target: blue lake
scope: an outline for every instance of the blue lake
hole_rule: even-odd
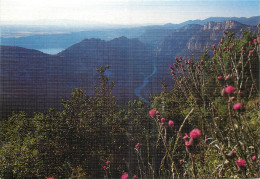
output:
[[[62,51],[63,50],[65,49],[62,48],[50,48],[46,49],[36,49],[38,50],[45,53],[53,55],[58,53]]]

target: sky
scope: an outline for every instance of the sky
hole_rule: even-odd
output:
[[[66,22],[89,24],[117,24],[128,25],[151,24],[180,23],[188,20],[205,19],[209,17],[248,17],[260,15],[260,0],[0,0],[0,23],[11,24],[42,24]]]

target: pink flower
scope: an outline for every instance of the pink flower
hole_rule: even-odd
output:
[[[213,44],[213,48],[217,47],[215,46],[217,45]]]
[[[177,68],[178,67],[176,63],[173,63],[173,65]]]
[[[106,166],[103,166],[104,169],[106,169]]]
[[[191,63],[191,59],[188,59],[188,63]]]
[[[164,123],[165,122],[165,118],[161,118],[161,122]]]
[[[183,162],[183,160],[180,160],[181,165]]]
[[[226,82],[228,79],[229,79],[229,75],[225,77]]]
[[[260,37],[259,38],[258,36],[257,41],[260,42]]]
[[[168,66],[170,67],[168,68],[172,70],[174,68],[172,66]]]
[[[135,148],[138,148],[140,145],[140,143],[137,143],[135,146]]]
[[[168,123],[169,127],[173,127],[174,126],[174,122],[171,120],[170,119]]]
[[[186,65],[188,63],[186,59],[185,62]]]
[[[202,64],[204,62],[202,58],[201,61]]]
[[[249,53],[250,56],[253,52],[253,50],[250,50]]]
[[[108,161],[107,160],[106,164],[110,164],[112,162]]]
[[[250,46],[252,43],[251,41],[248,42]]]
[[[121,179],[128,179],[129,176],[128,173],[124,173],[121,177]]]
[[[185,146],[192,146],[192,143],[188,141],[186,141],[185,144]]]
[[[215,55],[216,51],[216,50],[214,50],[213,52]]]
[[[136,179],[138,177],[135,175],[134,174],[133,179]]]
[[[256,43],[257,43],[257,39],[254,39],[253,42]]]
[[[53,177],[49,177],[46,179],[56,179]]]
[[[190,138],[187,134],[186,132],[185,135],[183,138],[184,140],[188,140]]]
[[[241,103],[237,103],[233,105],[233,109],[235,109],[236,110],[241,108],[242,106],[242,104]]]
[[[243,167],[245,164],[245,160],[241,159],[237,159],[239,160],[236,160],[236,165],[240,167]]]
[[[252,160],[255,161],[256,160],[256,156],[252,156]]]
[[[189,133],[190,135],[190,137],[194,139],[198,139],[201,135],[201,131],[198,129],[194,129]]]
[[[149,111],[149,115],[152,117],[154,117],[156,115],[157,111],[153,109]]]
[[[218,76],[217,79],[220,80],[224,77],[221,76]]]
[[[225,88],[225,92],[228,94],[230,94],[235,91],[235,88],[234,87],[230,85],[231,86],[229,86]]]
[[[176,62],[178,59],[176,56],[175,58]]]

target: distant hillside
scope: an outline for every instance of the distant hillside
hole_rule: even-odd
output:
[[[64,69],[60,60],[58,63],[58,59],[51,56],[35,50],[27,49],[19,47],[0,46],[1,78],[0,86],[1,86],[0,94],[1,98],[1,115],[4,116],[13,111],[23,110],[28,111],[37,111],[45,109],[56,106],[54,101],[62,99],[58,96],[54,94],[56,90],[60,93],[65,93],[65,91],[69,92],[64,85],[61,84],[63,79],[62,76],[65,76]]]

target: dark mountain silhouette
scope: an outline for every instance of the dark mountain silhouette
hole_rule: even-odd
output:
[[[137,39],[128,39],[124,36],[110,41],[105,41],[98,39],[86,39],[72,46],[56,55],[50,55],[34,50],[26,49],[19,47],[1,46],[0,50],[1,68],[1,104],[3,105],[1,113],[4,117],[12,111],[24,110],[29,111],[42,111],[46,110],[50,107],[59,107],[62,98],[67,99],[70,95],[71,89],[76,88],[83,88],[87,91],[89,95],[93,95],[93,90],[94,84],[98,82],[98,75],[96,68],[107,65],[112,66],[107,74],[111,80],[116,83],[113,93],[121,103],[138,97],[134,93],[134,89],[141,85],[144,78],[154,71],[152,67],[153,60],[152,56],[147,49],[144,44]]]
[[[115,92],[114,94],[121,100],[133,98],[136,96],[133,93],[135,88],[141,85],[143,80],[145,76],[149,75],[152,71],[153,56],[150,50],[142,43],[137,39],[129,39],[125,37],[121,37],[109,41],[105,41],[98,39],[86,39],[72,46],[58,54],[57,55],[79,64],[81,68],[78,72],[83,73],[92,78],[95,73],[95,69],[100,66],[109,65],[110,67],[110,79],[116,82]],[[91,87],[93,86],[95,81],[92,81],[88,83]]]
[[[25,49],[20,47],[0,46],[1,72],[1,106],[1,114],[4,116],[12,111],[18,111],[22,110],[29,111],[39,111],[46,110],[51,107],[57,107],[62,97],[65,97],[69,95],[71,91],[69,82],[72,81],[74,76],[69,71],[74,68],[74,64],[70,64],[63,59],[57,56],[51,56],[35,50]]]

